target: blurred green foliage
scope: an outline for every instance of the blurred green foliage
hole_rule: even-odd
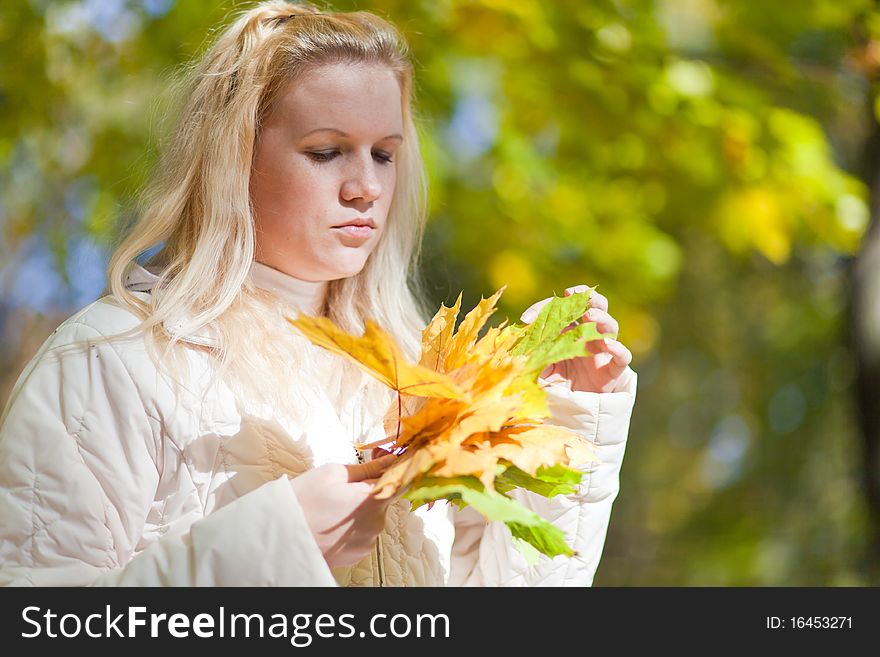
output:
[[[596,585],[869,585],[866,515],[858,483],[860,457],[852,403],[853,363],[841,334],[847,303],[846,268],[868,224],[867,190],[855,173],[870,125],[872,89],[864,72],[866,39],[880,30],[880,17],[866,0],[811,0],[773,3],[755,0],[419,0],[338,1],[335,9],[367,9],[392,19],[407,35],[417,67],[417,100],[431,180],[431,219],[424,249],[436,307],[464,290],[466,308],[506,283],[501,314],[514,319],[531,303],[579,283],[599,285],[621,325],[621,339],[633,350],[641,384],[618,499]],[[248,3],[107,0],[99,11],[93,0],[19,0],[0,5],[0,218],[4,234],[0,265],[11,261],[20,242],[34,233],[44,234],[61,262],[73,234],[105,244],[133,217],[132,198],[152,166],[174,102],[164,94],[176,66],[204,49],[212,29]]]

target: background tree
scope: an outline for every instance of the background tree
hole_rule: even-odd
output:
[[[856,395],[859,422],[863,440],[864,457],[862,475],[871,521],[869,570],[875,580],[880,574],[880,406],[877,402],[877,392],[880,388],[880,278],[880,221],[878,217],[880,198],[880,124],[878,120],[878,102],[877,85],[880,75],[880,24],[875,3],[874,8],[856,27],[856,33],[861,39],[861,45],[854,50],[853,61],[864,73],[870,84],[866,114],[870,132],[864,149],[862,174],[869,187],[871,223],[864,237],[861,252],[852,269],[851,340],[857,364]]]

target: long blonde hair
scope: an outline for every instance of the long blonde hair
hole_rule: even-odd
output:
[[[153,177],[139,200],[139,219],[115,250],[108,268],[108,287],[117,301],[143,319],[136,331],[144,331],[157,358],[179,373],[179,337],[209,327],[217,340],[217,369],[272,404],[290,403],[308,370],[310,348],[282,318],[286,310],[278,298],[253,286],[248,275],[255,253],[255,230],[249,188],[252,159],[261,124],[280,90],[316,65],[344,63],[378,65],[394,71],[401,89],[405,138],[398,152],[396,188],[385,230],[360,274],[329,282],[323,313],[348,332],[361,333],[367,318],[373,319],[395,338],[409,358],[418,358],[421,331],[428,317],[418,263],[426,212],[426,180],[411,109],[413,78],[406,42],[392,24],[369,12],[329,13],[309,4],[270,0],[240,12],[200,59],[186,67],[180,86],[185,99],[178,121]],[[159,278],[148,301],[125,288],[131,261],[162,242]],[[179,332],[170,334],[165,327],[175,321]]]

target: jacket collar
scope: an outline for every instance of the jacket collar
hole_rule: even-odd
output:
[[[317,314],[322,306],[328,283],[324,281],[307,281],[293,277],[256,261],[252,265],[250,276],[253,283],[258,287],[273,293],[297,310]],[[187,318],[165,320],[162,325],[171,334],[177,336],[181,339],[202,346],[215,347],[219,344],[215,331],[209,326],[202,327],[198,332],[183,333],[182,328]],[[133,261],[126,276],[125,287],[132,292],[151,293],[159,277],[158,272],[144,267]]]

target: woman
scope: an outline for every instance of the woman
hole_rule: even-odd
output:
[[[363,460],[352,444],[384,437],[383,418],[395,395],[340,358],[311,345],[283,319],[298,312],[325,315],[355,334],[372,317],[416,360],[428,314],[415,272],[424,219],[424,178],[410,107],[412,72],[401,37],[388,23],[369,13],[328,14],[308,5],[272,1],[243,12],[190,73],[182,116],[145,198],[141,219],[113,254],[109,269],[109,294],[65,321],[44,344],[16,383],[0,427],[0,582],[27,585],[590,585],[602,550],[635,394],[629,351],[615,340],[589,345],[598,355],[558,363],[544,372],[553,421],[577,430],[596,446],[597,458],[578,494],[548,500],[519,491],[520,500],[564,529],[578,556],[525,564],[505,526],[441,503],[411,511],[405,499],[375,500],[370,485],[394,456]],[[617,334],[604,297],[594,295],[588,319]],[[159,243],[165,246],[144,268],[135,259]],[[532,321],[544,299],[525,312],[523,321]]]

